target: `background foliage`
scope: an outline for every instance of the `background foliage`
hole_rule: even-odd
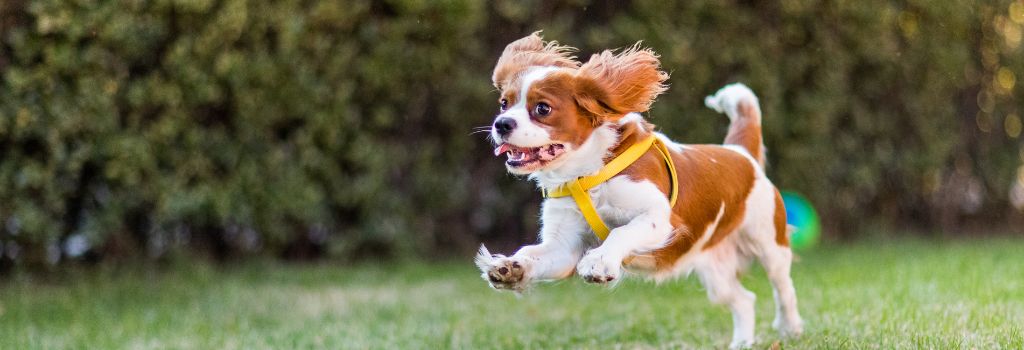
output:
[[[497,109],[489,71],[506,43],[541,28],[548,38],[579,47],[584,59],[597,50],[627,46],[640,39],[661,54],[664,68],[672,74],[670,91],[656,103],[648,118],[672,137],[687,142],[721,142],[727,120],[702,107],[703,96],[732,81],[745,81],[761,95],[772,178],[782,187],[803,192],[817,204],[832,237],[850,237],[869,225],[892,225],[917,230],[1002,226],[1019,231],[1024,203],[1024,151],[1020,141],[1023,98],[1017,77],[1024,73],[1021,41],[1024,11],[1023,1],[724,1],[446,1],[46,0],[5,0],[0,11],[0,266],[47,266],[69,261],[169,256],[199,252],[219,259],[261,254],[290,258],[428,255],[472,250],[482,239],[510,246],[534,240],[538,197],[529,184],[508,176],[482,136],[469,134],[473,126],[488,125]]]

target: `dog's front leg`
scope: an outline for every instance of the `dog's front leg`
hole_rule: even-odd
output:
[[[587,252],[577,265],[577,272],[585,281],[593,283],[607,283],[617,280],[621,275],[621,268],[623,259],[635,253],[646,252],[662,247],[671,235],[672,229],[669,220],[669,214],[663,210],[651,210],[635,217],[627,224],[612,230],[603,244]]]
[[[541,242],[536,245],[525,246],[509,257],[491,253],[482,245],[475,261],[482,273],[482,277],[489,282],[492,287],[500,290],[504,289],[516,291],[524,291],[534,282],[563,279],[571,275],[584,250],[584,235],[587,227],[585,221],[570,209],[573,202],[563,203],[565,199],[552,199],[545,202],[542,214]]]

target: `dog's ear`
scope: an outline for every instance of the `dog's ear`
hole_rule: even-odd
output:
[[[576,79],[576,99],[579,106],[601,119],[617,119],[631,112],[643,112],[648,110],[656,97],[668,89],[664,82],[669,78],[668,74],[661,70],[658,55],[649,49],[641,48],[638,43],[616,54],[609,50],[593,55],[590,60],[579,68]]]
[[[571,53],[577,50],[572,47],[558,45],[556,41],[544,42],[539,31],[515,41],[507,45],[497,63],[493,73],[492,80],[495,87],[502,90],[517,78],[527,68],[531,66],[550,66],[576,68],[580,64]]]

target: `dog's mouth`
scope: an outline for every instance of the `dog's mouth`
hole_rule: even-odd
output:
[[[495,156],[507,155],[506,165],[511,168],[520,171],[530,171],[538,169],[546,165],[560,156],[565,152],[565,146],[562,144],[555,143],[537,147],[521,147],[513,145],[504,142],[495,149]]]

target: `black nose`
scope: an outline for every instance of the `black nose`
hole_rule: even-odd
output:
[[[496,120],[493,127],[497,131],[500,136],[505,136],[513,131],[516,127],[516,123],[514,119],[506,117],[503,117]]]

